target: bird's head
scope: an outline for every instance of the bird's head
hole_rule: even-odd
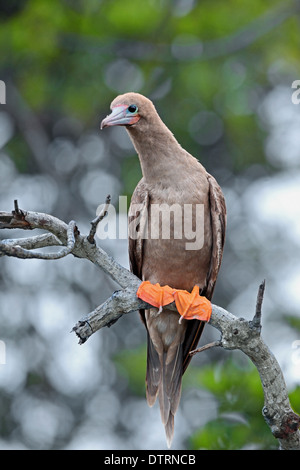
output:
[[[135,126],[141,119],[143,120],[153,113],[153,109],[155,109],[151,101],[142,95],[135,93],[131,92],[119,96],[114,99],[110,107],[112,112],[106,118],[102,120],[100,128],[102,129],[106,127],[113,126]]]

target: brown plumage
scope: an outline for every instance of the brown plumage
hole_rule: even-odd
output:
[[[222,258],[226,221],[226,209],[222,192],[216,181],[195,158],[182,148],[173,135],[160,118],[152,102],[140,94],[128,93],[116,98],[111,104],[112,114],[102,121],[101,128],[113,125],[125,125],[139,157],[143,175],[132,196],[129,214],[129,227],[133,226],[136,230],[129,234],[129,253],[131,269],[141,279],[178,289],[192,290],[195,285],[199,286],[200,294],[211,300]],[[205,323],[198,320],[183,320],[179,323],[179,314],[164,308],[160,311],[154,308],[139,312],[147,330],[148,341],[146,383],[146,392],[148,404],[152,407],[158,395],[162,421],[165,427],[167,442],[170,447],[174,431],[174,417],[180,400],[182,376],[190,361],[189,351],[196,347]],[[200,240],[193,247],[190,237],[184,229],[186,204],[192,209],[192,231],[197,234],[197,225],[205,224]],[[162,220],[170,214],[170,207],[178,212],[182,217],[170,217],[170,237],[165,239]],[[151,226],[151,211],[154,205],[159,205],[162,217],[158,224]],[[196,208],[197,204],[203,209],[198,213]],[[181,227],[176,233],[178,222]]]

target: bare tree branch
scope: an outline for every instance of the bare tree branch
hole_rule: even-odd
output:
[[[76,225],[74,221],[72,221],[68,224],[67,233],[67,243],[66,247],[62,249],[55,253],[50,253],[34,252],[30,251],[35,247],[32,242],[32,239],[27,239],[28,244],[31,249],[27,249],[15,243],[7,243],[4,241],[0,242],[0,252],[9,256],[25,259],[36,259],[53,260],[62,258],[66,256],[71,253],[74,247],[75,243],[75,235]],[[31,241],[31,243],[28,242]]]
[[[253,321],[248,321],[243,318],[239,318],[222,308],[213,304],[211,317],[209,323],[221,332],[220,340],[195,350],[191,354],[197,353],[212,347],[219,346],[230,350],[239,349],[249,357],[259,372],[264,392],[264,405],[262,413],[274,436],[279,439],[280,449],[291,450],[300,450],[300,417],[292,409],[289,401],[287,389],[281,369],[276,359],[264,342],[260,335],[260,327],[253,326]],[[137,298],[136,293],[138,287],[136,285],[116,292],[105,302],[83,318],[74,326],[73,330],[77,335],[81,344],[85,342],[93,333],[106,326],[110,326],[124,314],[128,314],[141,308],[150,308],[148,304]],[[175,303],[168,305],[168,309],[176,310]]]
[[[211,348],[216,347],[222,346],[222,344],[221,340],[217,340],[217,341],[212,342],[205,345],[194,350],[190,351],[189,355],[193,356],[197,353],[202,352]]]
[[[265,288],[265,280],[260,284],[257,296],[256,309],[254,317],[252,321],[252,324],[253,328],[257,328],[260,332],[261,328],[261,323],[262,305]]]
[[[111,202],[111,197],[109,194],[106,199],[105,207],[104,208],[99,214],[91,223],[92,226],[89,234],[87,238],[87,239],[89,242],[90,243],[95,243],[94,239],[96,232],[98,224],[100,223],[107,214],[108,212],[108,208]]]
[[[0,229],[14,229],[14,228],[26,230],[41,229],[52,233],[59,241],[63,245],[67,246],[67,237],[68,225],[64,222],[57,218],[48,214],[28,211],[0,212]],[[102,269],[115,281],[123,288],[129,286],[135,279],[139,281],[138,278],[118,264],[114,259],[103,250],[95,244],[89,243],[86,236],[81,236],[78,230],[75,234],[75,244],[72,253],[74,256],[87,259]],[[12,240],[9,240],[9,244],[13,246]],[[0,254],[4,251],[0,248]],[[26,243],[30,243],[29,238]]]
[[[64,222],[50,215],[41,213],[20,210],[15,201],[15,210],[10,213],[6,212],[0,212],[0,228],[17,228],[27,230],[42,229],[50,233],[24,239],[4,240],[0,243],[0,254],[28,258],[31,249],[54,245],[62,245],[66,247],[56,253],[56,257],[49,257],[42,253],[43,259],[55,259],[68,254],[87,259],[105,271],[122,289],[114,292],[111,297],[93,311],[78,321],[72,330],[79,338],[79,343],[84,343],[93,333],[106,326],[110,326],[118,320],[122,315],[134,312],[142,308],[152,307],[138,298],[136,294],[141,281],[132,273],[120,265],[104,251],[93,242],[96,228],[99,220],[95,219],[92,226],[92,243],[84,236],[80,234],[73,221],[68,225]],[[212,313],[209,323],[220,331],[221,335],[220,340],[193,351],[191,355],[217,345],[229,350],[238,349],[244,352],[251,360],[259,372],[264,392],[264,405],[262,413],[273,434],[279,441],[280,448],[288,450],[300,450],[300,433],[299,428],[300,418],[292,409],[289,401],[287,389],[281,369],[276,359],[264,342],[260,334],[261,326],[261,310],[265,285],[263,281],[259,288],[254,318],[250,321],[238,317],[216,305],[212,305]],[[176,311],[175,303],[171,303],[168,308]],[[100,216],[104,217],[105,209]]]
[[[0,257],[6,255],[5,252],[8,246],[18,246],[28,250],[36,249],[53,246],[61,246],[62,244],[55,235],[48,233],[43,234],[27,238],[11,239],[5,239],[0,242],[0,246],[4,246],[1,244],[5,244],[5,249],[2,251],[0,251]]]

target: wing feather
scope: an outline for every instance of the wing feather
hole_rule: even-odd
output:
[[[208,174],[210,210],[211,215],[212,237],[213,242],[212,246],[211,263],[207,278],[207,287],[205,295],[208,299],[211,299],[221,264],[223,253],[225,239],[226,223],[226,206],[224,197],[221,189],[214,177]]]
[[[209,200],[211,217],[212,239],[212,243],[211,262],[207,277],[206,287],[202,290],[201,294],[211,300],[221,263],[225,239],[226,221],[226,206],[224,197],[221,189],[214,177],[208,174],[209,190]],[[203,330],[205,323],[197,320],[191,320],[188,324],[183,347],[183,373],[188,366],[191,359],[189,352],[196,348]]]
[[[143,178],[136,187],[131,199],[128,217],[129,237],[128,236],[129,259],[131,271],[142,280],[143,250],[143,246],[147,228],[147,223],[148,219],[147,217],[149,206],[149,194],[143,183]]]

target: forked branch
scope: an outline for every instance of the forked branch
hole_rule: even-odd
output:
[[[0,229],[10,229],[17,228],[27,230],[42,229],[48,233],[26,238],[0,241],[0,256],[6,255],[22,258],[58,259],[69,254],[89,260],[103,270],[115,281],[120,285],[121,289],[114,292],[110,298],[92,312],[84,316],[72,329],[79,338],[79,343],[84,343],[90,336],[103,327],[112,325],[123,315],[151,306],[137,297],[136,293],[141,281],[132,273],[120,265],[94,242],[94,238],[98,222],[104,218],[110,200],[108,198],[103,212],[92,224],[91,233],[87,236],[81,235],[73,221],[68,224],[50,215],[41,213],[20,210],[16,201],[13,212],[0,212]],[[212,314],[209,323],[220,331],[221,335],[220,340],[193,351],[191,355],[211,347],[219,346],[225,349],[240,349],[250,358],[259,372],[264,392],[264,400],[263,415],[273,434],[279,440],[280,448],[289,450],[293,449],[300,450],[300,433],[299,428],[300,418],[291,408],[283,375],[277,360],[268,348],[261,337],[261,310],[265,286],[264,281],[259,288],[254,318],[250,321],[238,317],[216,305],[212,305]],[[56,253],[37,253],[30,250],[54,245],[60,247]],[[176,310],[175,303],[168,305],[169,309]]]

